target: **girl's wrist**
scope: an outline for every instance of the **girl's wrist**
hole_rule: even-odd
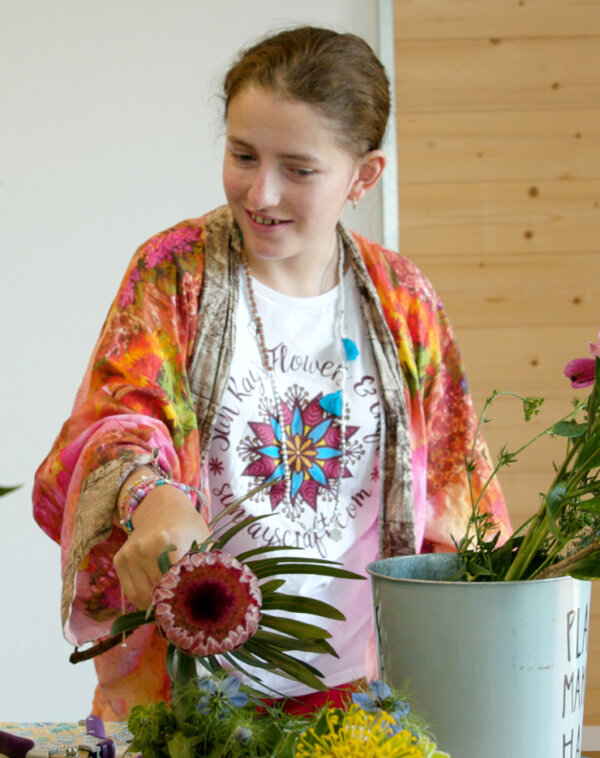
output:
[[[171,486],[187,495],[192,501],[192,496],[197,490],[193,487],[174,480],[168,475],[158,473],[152,469],[148,468],[145,473],[134,477],[130,477],[128,481],[134,479],[131,483],[125,482],[118,499],[117,506],[118,523],[128,535],[134,530],[132,519],[136,510],[150,492],[159,487]]]

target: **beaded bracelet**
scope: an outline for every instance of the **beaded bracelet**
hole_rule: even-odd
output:
[[[119,506],[120,521],[119,522],[122,527],[128,534],[133,531],[132,516],[135,511],[145,497],[154,489],[158,486],[171,485],[175,487],[189,496],[196,491],[194,487],[172,480],[169,476],[153,477],[145,475],[126,488],[127,495]]]

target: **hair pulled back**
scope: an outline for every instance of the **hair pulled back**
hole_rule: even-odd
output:
[[[383,66],[365,40],[356,35],[317,27],[306,26],[282,31],[241,52],[225,77],[223,87],[226,115],[231,101],[244,88],[253,84],[287,98],[307,103],[337,124],[336,136],[339,143],[357,156],[381,147],[390,108],[389,82]]]

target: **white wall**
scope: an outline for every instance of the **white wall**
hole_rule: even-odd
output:
[[[309,22],[361,34],[377,47],[377,0],[19,0],[0,0],[0,485],[23,483],[22,489],[0,500],[0,721],[76,720],[88,714],[94,683],[93,664],[69,664],[70,647],[62,639],[59,616],[59,550],[32,521],[30,496],[34,471],[48,451],[70,408],[94,341],[132,252],[148,236],[186,217],[198,215],[224,201],[220,183],[220,109],[216,94],[221,76],[235,51],[266,31],[292,23]],[[376,195],[348,219],[354,227],[376,238],[380,236],[380,202]]]

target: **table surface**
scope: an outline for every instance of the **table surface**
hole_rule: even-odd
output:
[[[4,731],[17,736],[33,740],[37,749],[42,749],[47,746],[68,745],[74,744],[85,735],[85,725],[76,723],[45,722],[17,723],[13,722],[0,723],[0,731]],[[120,758],[125,753],[131,736],[124,722],[105,722],[106,736],[115,741],[117,758]],[[4,755],[0,753],[0,758]],[[133,758],[132,754],[127,754]]]
[[[50,745],[72,744],[85,734],[85,728],[82,724],[70,723],[59,723],[41,722],[21,723],[9,722],[0,724],[0,730],[31,739],[35,742],[37,749],[45,745]],[[105,725],[106,735],[115,741],[117,758],[121,758],[125,752],[131,736],[125,724],[118,722],[107,722]],[[600,751],[583,750],[582,758],[600,758]],[[135,758],[130,753],[130,758]],[[0,753],[0,758],[4,755]]]

